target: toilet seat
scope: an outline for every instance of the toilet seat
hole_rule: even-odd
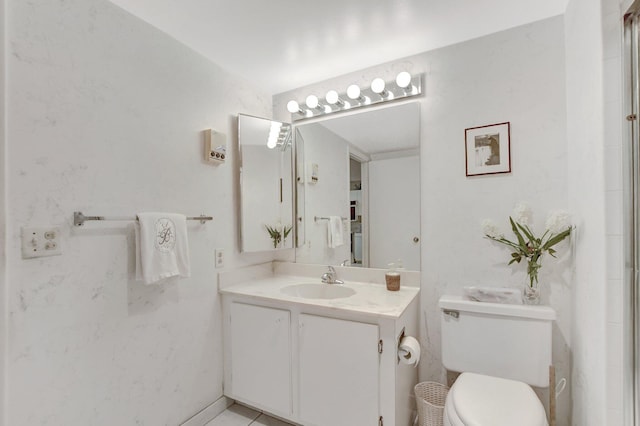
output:
[[[472,373],[462,373],[451,388],[447,396],[445,404],[445,426],[514,426],[548,426],[544,407],[530,386],[522,382]]]

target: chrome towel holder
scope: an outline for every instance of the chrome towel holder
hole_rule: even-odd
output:
[[[91,216],[85,215],[79,211],[74,211],[74,226],[83,226],[86,221],[137,221],[137,217],[119,217],[115,216],[111,217],[101,216]],[[188,220],[198,220],[201,224],[205,224],[208,221],[214,220],[212,216],[200,215],[201,216],[189,217],[185,218]]]

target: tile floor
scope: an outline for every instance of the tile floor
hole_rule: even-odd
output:
[[[215,418],[204,426],[290,426],[292,425],[290,424],[244,406],[236,403],[231,406]]]

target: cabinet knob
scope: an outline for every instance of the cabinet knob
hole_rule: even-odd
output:
[[[413,236],[413,241],[414,243],[418,243],[420,241],[419,237],[415,236],[414,238]]]

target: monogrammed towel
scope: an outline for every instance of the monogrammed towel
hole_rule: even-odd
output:
[[[136,233],[136,279],[145,281],[148,285],[173,276],[190,277],[190,267],[186,220],[184,214],[145,212],[137,215],[138,220],[135,225]]]

